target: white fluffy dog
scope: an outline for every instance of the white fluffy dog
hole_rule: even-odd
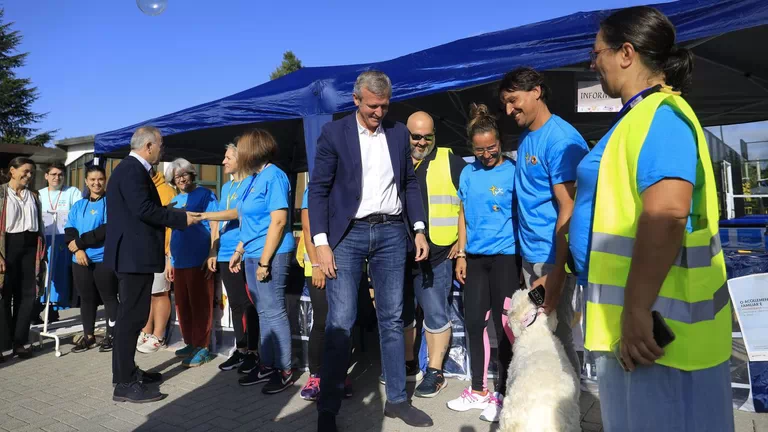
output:
[[[504,432],[580,432],[579,381],[565,353],[563,346],[553,333],[557,325],[557,319],[554,313],[548,316],[529,299],[527,289],[516,291],[511,300],[511,307],[508,313],[509,325],[515,337],[513,348],[513,357],[509,367],[507,387],[500,419],[500,429]]]

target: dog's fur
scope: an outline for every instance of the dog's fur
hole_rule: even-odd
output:
[[[500,420],[500,429],[504,432],[580,432],[579,381],[565,353],[563,346],[553,333],[557,325],[557,319],[554,313],[548,316],[540,312],[531,326],[526,328],[523,322],[527,314],[537,308],[528,296],[528,290],[523,289],[516,291],[511,300],[511,307],[508,313],[509,325],[515,336],[512,361],[509,367],[506,395],[504,399]]]

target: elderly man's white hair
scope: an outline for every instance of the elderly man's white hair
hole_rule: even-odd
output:
[[[183,158],[178,158],[169,164],[165,171],[165,178],[166,182],[170,184],[175,185],[174,178],[177,172],[184,173],[188,173],[192,174],[196,179],[197,173],[195,166],[187,160]]]
[[[160,130],[153,126],[142,126],[137,129],[132,136],[130,143],[131,150],[140,150],[150,142],[154,142],[162,136]]]
[[[354,87],[354,93],[358,98],[362,98],[362,89],[365,88],[367,89],[376,96],[390,98],[392,94],[392,90],[390,78],[384,73],[380,71],[372,70],[361,73],[356,80]]]

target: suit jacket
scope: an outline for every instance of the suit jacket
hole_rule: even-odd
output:
[[[317,143],[316,158],[309,188],[308,201],[311,233],[313,237],[319,233],[327,233],[330,246],[334,249],[348,229],[358,210],[361,201],[363,176],[358,125],[355,113],[336,121],[325,124]],[[413,238],[412,227],[413,223],[426,220],[419,186],[412,165],[408,129],[401,123],[385,121],[381,124],[386,137],[398,195],[402,204],[404,220],[408,226],[407,232]]]
[[[186,214],[162,207],[160,198],[152,179],[140,161],[129,155],[112,171],[107,190],[107,211],[108,219],[105,244],[104,263],[115,271],[123,273],[161,273],[165,267],[164,239],[166,226],[175,229],[185,229],[187,225]]]

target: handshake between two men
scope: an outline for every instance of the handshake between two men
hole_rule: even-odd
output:
[[[199,223],[203,220],[203,214],[198,212],[186,212],[187,220],[187,226],[190,226]]]

